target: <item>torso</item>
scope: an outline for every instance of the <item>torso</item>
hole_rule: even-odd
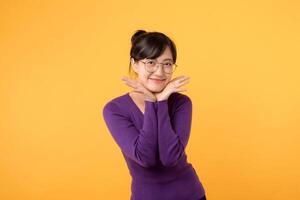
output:
[[[142,99],[134,93],[133,92],[129,92],[130,97],[131,97],[137,106],[144,115],[145,105],[144,100]]]

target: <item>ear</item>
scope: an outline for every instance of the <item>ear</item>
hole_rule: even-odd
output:
[[[135,58],[131,58],[131,66],[134,72],[138,73],[137,64],[137,62],[133,59]]]

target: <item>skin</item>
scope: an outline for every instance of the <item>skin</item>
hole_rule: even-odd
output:
[[[183,92],[188,90],[180,87],[188,83],[191,77],[185,76],[179,76],[173,79],[172,79],[172,73],[168,74],[164,72],[162,65],[161,64],[155,72],[150,73],[145,70],[144,63],[136,61],[133,59],[131,59],[131,64],[132,68],[138,75],[138,79],[132,79],[128,77],[124,76],[120,79],[127,85],[134,90],[128,93],[143,113],[144,113],[145,101],[153,101],[151,102],[158,101],[167,100],[170,95],[174,92]],[[160,63],[165,62],[165,59],[173,59],[171,51],[168,46],[163,53],[155,59]],[[162,82],[158,83],[150,79],[152,78],[157,79],[166,79]]]

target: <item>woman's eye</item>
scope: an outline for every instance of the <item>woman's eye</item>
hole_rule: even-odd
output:
[[[171,66],[173,64],[171,63],[165,63],[166,66]]]

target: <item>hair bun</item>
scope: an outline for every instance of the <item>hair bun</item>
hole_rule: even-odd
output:
[[[147,33],[145,30],[139,30],[135,31],[135,32],[131,38],[131,43],[133,44],[136,39],[137,38],[141,35]]]

